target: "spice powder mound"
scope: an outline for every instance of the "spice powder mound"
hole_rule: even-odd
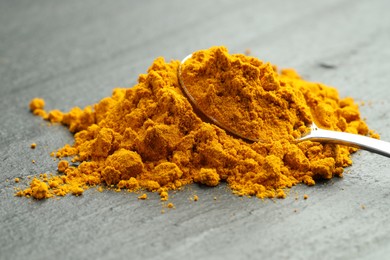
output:
[[[260,198],[284,198],[286,189],[301,182],[313,186],[316,180],[342,176],[343,168],[353,164],[350,155],[357,149],[344,146],[307,141],[299,143],[294,142],[313,121],[322,128],[364,135],[371,133],[361,117],[357,105],[352,98],[340,99],[336,89],[323,84],[305,81],[293,69],[278,70],[275,66],[244,55],[230,55],[225,47],[214,47],[194,53],[192,58],[184,64],[183,79],[195,95],[199,94],[200,105],[235,130],[257,137],[262,141],[249,143],[230,135],[217,126],[201,120],[180,88],[178,77],[179,61],[166,62],[163,58],[157,58],[145,74],[139,75],[138,84],[129,89],[121,88],[114,89],[112,96],[104,98],[98,103],[83,109],[76,107],[65,113],[55,110],[46,112],[43,99],[32,99],[30,106],[32,113],[52,122],[59,122],[68,127],[74,135],[74,143],[65,145],[54,154],[59,158],[72,157],[72,164],[61,161],[58,167],[60,174],[43,180],[34,179],[28,188],[18,192],[18,196],[31,196],[38,199],[69,194],[81,195],[84,190],[94,186],[126,189],[132,192],[142,190],[158,192],[164,201],[168,199],[168,192],[194,182],[210,186],[216,186],[225,181],[235,194],[253,196]]]

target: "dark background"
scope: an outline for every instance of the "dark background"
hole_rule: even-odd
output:
[[[165,209],[165,214],[160,214],[163,207],[157,194],[150,194],[147,201],[137,201],[138,194],[123,192],[89,190],[80,197],[70,196],[42,201],[14,197],[14,188],[27,185],[27,177],[46,172],[56,172],[56,162],[49,156],[50,152],[74,140],[66,128],[56,125],[50,126],[28,111],[28,103],[34,96],[46,99],[47,108],[67,111],[72,107],[92,104],[109,95],[115,86],[130,87],[135,84],[140,73],[144,73],[156,57],[163,56],[168,60],[181,59],[193,51],[217,45],[226,45],[232,53],[241,53],[249,49],[252,55],[283,67],[293,67],[308,80],[317,81],[338,87],[341,97],[351,96],[359,102],[364,102],[361,111],[370,127],[381,134],[382,139],[389,140],[390,47],[390,2],[385,0],[312,1],[308,0],[280,1],[275,0],[249,1],[98,1],[0,0],[0,259],[277,259],[384,259],[390,255],[390,159],[363,151],[357,152],[353,157],[354,164],[346,170],[344,178],[320,183],[313,187],[299,185],[291,189],[285,200],[264,200],[236,197],[225,184],[215,188],[206,188],[193,185],[170,196],[177,209]],[[189,199],[196,193],[200,201],[194,202]],[[29,149],[32,142],[39,144],[35,150]],[[14,177],[21,177],[21,183],[14,184]],[[304,194],[310,195],[307,200],[302,199]]]

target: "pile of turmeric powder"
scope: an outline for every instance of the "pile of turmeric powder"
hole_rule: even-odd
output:
[[[343,168],[352,164],[350,155],[357,149],[344,146],[307,141],[299,143],[294,142],[312,122],[323,128],[365,135],[370,132],[365,122],[361,119],[357,104],[350,98],[340,99],[336,89],[320,83],[307,82],[291,69],[278,71],[277,67],[254,58],[242,55],[230,55],[225,47],[214,47],[195,53],[183,66],[182,79],[200,101],[200,107],[231,128],[259,139],[259,142],[248,142],[228,134],[224,129],[202,120],[183,93],[178,80],[179,61],[166,62],[163,58],[157,58],[145,74],[139,75],[138,84],[129,89],[121,88],[114,89],[112,96],[103,99],[98,103],[83,109],[76,107],[65,113],[56,110],[45,112],[43,99],[33,99],[30,104],[31,111],[47,120],[65,125],[74,135],[74,143],[66,145],[55,153],[58,158],[68,157],[73,159],[71,165],[63,160],[57,165],[60,174],[43,179],[34,178],[29,188],[17,192],[18,196],[31,196],[38,199],[64,195],[70,193],[78,195],[92,186],[112,187],[132,191],[145,190],[159,193],[162,200],[168,200],[168,192],[194,182],[215,187],[221,182],[226,182],[235,194],[253,196],[260,198],[284,198],[286,189],[302,182],[308,185],[314,185],[316,180],[342,176]]]

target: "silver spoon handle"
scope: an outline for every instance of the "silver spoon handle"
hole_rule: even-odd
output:
[[[342,132],[321,129],[314,125],[312,125],[311,132],[297,140],[299,142],[308,140],[313,141],[324,142],[350,146],[362,149],[388,157],[390,157],[390,143],[376,139],[360,135]]]

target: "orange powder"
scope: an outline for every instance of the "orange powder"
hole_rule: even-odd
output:
[[[143,200],[147,199],[147,194],[143,193],[145,194],[143,194],[137,198]]]
[[[285,198],[285,189],[302,182],[313,186],[316,179],[329,179],[335,176],[342,176],[343,168],[352,164],[350,155],[357,149],[331,144],[325,144],[308,141],[297,143],[293,141],[307,129],[311,121],[322,127],[329,129],[367,135],[370,130],[361,118],[357,104],[350,98],[340,99],[336,89],[320,83],[307,82],[292,70],[278,70],[275,66],[244,55],[230,55],[225,47],[214,47],[208,50],[194,53],[193,58],[185,63],[183,76],[201,97],[206,108],[238,131],[246,131],[264,141],[249,143],[228,134],[218,126],[202,121],[182,92],[178,80],[179,61],[166,62],[163,58],[156,59],[146,73],[139,76],[138,83],[131,89],[115,88],[112,96],[104,98],[98,103],[83,109],[76,107],[66,114],[56,110],[49,112],[43,110],[44,103],[34,98],[30,105],[32,112],[52,122],[59,122],[68,127],[74,135],[74,143],[66,145],[55,153],[57,157],[72,157],[75,167],[60,162],[58,168],[63,174],[40,181],[34,178],[29,189],[18,192],[19,196],[28,195],[38,199],[71,193],[78,195],[91,186],[112,187],[130,191],[145,190],[159,193],[163,201],[168,199],[168,192],[194,182],[210,186],[216,186],[225,181],[236,195]],[[235,124],[236,119],[244,124]],[[139,199],[148,197],[143,195]]]
[[[61,160],[58,164],[58,171],[62,173],[66,171],[65,170],[69,167],[69,165],[68,161],[64,160]]]
[[[46,183],[35,178],[31,181],[30,186],[30,187],[23,191],[23,194],[26,196],[31,196],[37,199],[39,199],[48,198],[54,196],[49,192],[49,188],[47,184]]]

